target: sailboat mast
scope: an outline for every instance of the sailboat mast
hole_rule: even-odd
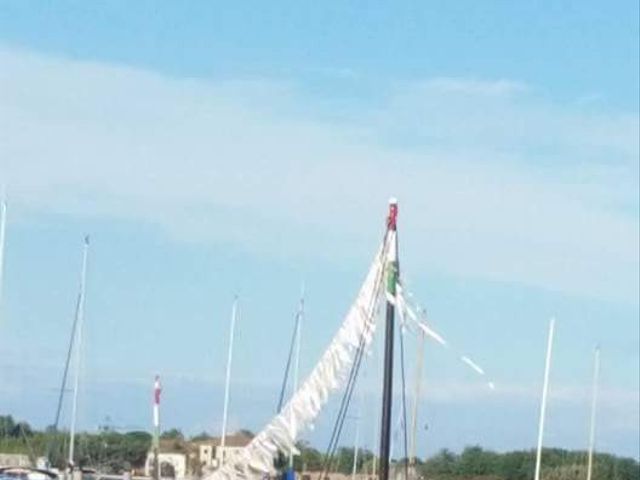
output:
[[[3,197],[0,201],[0,267],[0,308],[2,305],[2,296],[3,282],[4,260],[5,236],[6,224],[6,220],[7,208],[6,201],[3,193]]]
[[[544,378],[538,430],[538,436],[536,460],[534,480],[540,480],[541,462],[542,444],[544,429],[544,424],[546,412],[546,407],[548,391],[549,376],[551,365],[551,358],[554,334],[555,318],[551,318],[549,328]]]
[[[387,296],[386,311],[383,383],[383,394],[381,428],[380,451],[379,480],[389,480],[389,465],[391,429],[393,383],[394,330],[395,303],[396,289],[399,270],[398,260],[396,223],[397,219],[398,207],[396,199],[391,199],[389,203],[389,214],[387,220],[388,249],[386,271],[386,292]]]
[[[293,376],[293,396],[298,389],[299,375],[300,354],[301,346],[301,333],[304,315],[304,300],[305,288],[303,283],[301,290],[301,295],[297,314],[296,331],[296,340],[295,338],[296,345]],[[294,456],[292,448],[289,453],[289,468],[293,469]]]
[[[419,333],[416,370],[414,401],[412,415],[411,440],[409,456],[410,465],[415,466],[416,456],[417,430],[418,405],[420,400],[422,377],[422,367],[424,354],[425,334],[421,329]]]
[[[82,359],[82,332],[84,320],[84,307],[85,291],[86,275],[89,246],[89,238],[87,235],[84,242],[83,256],[79,295],[78,300],[78,308],[76,312],[77,328],[75,346],[76,350],[75,355],[75,370],[74,385],[72,407],[70,431],[70,439],[68,457],[68,462],[69,466],[73,466],[77,413],[78,391],[80,374]]]
[[[360,399],[358,411],[356,418],[356,423],[354,443],[354,452],[352,468],[351,476],[351,480],[355,480],[356,478],[358,463],[359,452],[360,434],[360,430],[363,412],[364,394],[361,394]]]
[[[372,409],[373,411],[372,418],[374,418],[374,422],[372,431],[373,437],[371,445],[375,445],[378,444],[379,434],[380,432],[376,426],[380,424],[381,412],[376,406],[378,399],[377,395],[373,393],[372,400],[373,404]],[[374,357],[376,360],[375,367],[374,383],[381,377],[380,373],[379,348],[375,338],[372,342]],[[378,458],[376,455],[372,455],[371,475],[372,479],[377,477],[377,472]],[[377,392],[377,389],[372,391]]]
[[[359,441],[360,421],[359,417],[357,420],[355,436],[354,445],[354,452],[352,468],[351,476],[351,480],[355,480],[356,478],[358,461],[359,451]]]
[[[227,430],[228,405],[229,399],[230,378],[232,362],[235,326],[237,317],[238,307],[238,297],[236,296],[233,303],[230,330],[228,354],[226,370],[225,389],[223,411],[222,427],[220,447],[221,451],[220,461],[220,465],[224,464],[225,447]]]
[[[595,442],[595,433],[596,411],[597,401],[598,385],[600,365],[600,351],[599,347],[596,347],[594,355],[594,366],[592,390],[591,419],[590,417],[590,431],[589,446],[588,459],[587,480],[592,480],[593,455]]]

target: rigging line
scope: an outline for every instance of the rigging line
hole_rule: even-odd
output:
[[[340,417],[336,420],[337,430],[335,440],[328,459],[330,466],[333,466],[333,459],[338,446],[338,442],[342,431],[357,379],[364,356],[364,345],[362,344],[359,348],[357,357],[354,363],[355,368],[353,377],[349,382],[343,400],[345,400],[345,405]],[[376,315],[375,304],[380,294],[383,285],[382,278],[384,277],[383,272],[381,272],[374,296],[372,297],[370,309],[371,311],[371,318]],[[370,328],[370,319],[363,333],[364,334],[368,333],[368,329]],[[364,336],[362,336],[360,340],[364,341]]]
[[[337,417],[333,427],[332,434],[325,456],[325,460],[323,463],[323,472],[330,462],[337,442],[337,432],[339,424],[343,419],[347,396],[349,390],[354,378],[354,373],[362,346],[364,342],[364,331],[360,336],[358,346],[354,358],[354,362],[351,366],[349,376],[341,402]]]
[[[30,461],[35,463],[36,457],[32,446],[25,432],[24,428],[24,424],[21,422],[17,425],[19,425],[19,430],[22,437],[27,447],[29,453],[29,457]]]
[[[346,395],[346,399],[345,408],[341,417],[338,423],[338,427],[334,444],[331,452],[329,458],[329,466],[328,471],[335,467],[335,454],[338,448],[338,444],[347,414],[353,392],[355,388],[357,376],[357,371],[359,371],[361,360],[363,356],[361,355],[359,359],[357,370],[353,380],[350,384],[348,391]]]
[[[71,334],[69,341],[65,363],[58,399],[55,417],[53,425],[53,433],[57,432],[61,413],[64,394],[67,380],[71,357],[73,349],[79,315],[81,300],[81,293],[78,294]],[[48,443],[46,454],[47,458],[49,457],[53,447],[53,443],[57,440],[53,434]]]
[[[351,369],[345,392],[342,399],[340,408],[334,426],[323,464],[322,473],[320,478],[324,478],[333,465],[334,458],[340,436],[344,423],[350,402],[351,397],[364,352],[364,342],[369,328],[368,323],[360,336],[359,342]]]
[[[348,410],[357,381],[357,376],[359,372],[362,360],[364,356],[364,345],[358,359],[358,363],[355,375],[353,381],[350,386],[347,401],[342,419],[340,423],[336,438],[336,440],[332,454],[332,457],[335,457],[335,452],[338,446],[338,442],[342,431]]]
[[[449,343],[438,333],[431,328],[425,321],[424,310],[417,302],[410,304],[412,296],[410,292],[404,293],[405,289],[403,287],[402,300],[402,305],[409,318],[422,334],[424,334],[434,340],[445,348],[449,349],[460,361],[477,374],[487,379],[486,383],[490,390],[495,390],[496,387],[493,381],[487,375],[484,369],[462,351]]]
[[[54,431],[57,430],[61,413],[62,404],[70,362],[72,352],[74,344],[75,335],[79,316],[78,314],[80,307],[81,299],[81,295],[78,294],[75,311],[74,320],[72,326],[72,332],[70,337],[62,380],[58,401],[54,423]]]
[[[400,346],[401,368],[402,396],[403,429],[403,434],[405,460],[404,464],[405,476],[405,480],[408,480],[409,474],[408,442],[407,431],[407,418],[406,397],[405,366],[404,343],[404,327],[401,322],[400,327]]]
[[[369,307],[370,315],[365,324],[365,328],[361,334],[353,363],[351,367],[346,391],[343,396],[337,419],[336,419],[327,451],[325,454],[325,458],[319,479],[321,479],[325,477],[333,461],[339,438],[346,415],[346,410],[350,401],[351,394],[353,390],[354,374],[357,375],[363,354],[365,335],[371,327],[371,320],[376,313],[375,306],[381,291],[384,277],[384,265],[380,270],[376,279],[374,293],[370,301]],[[385,231],[383,238],[383,246],[379,257],[382,262],[386,258],[387,250],[387,243],[388,231]]]
[[[371,478],[377,478],[377,458],[375,454],[375,449],[379,441],[379,433],[378,426],[381,422],[380,416],[381,413],[377,406],[381,404],[381,395],[377,395],[375,388],[378,384],[379,379],[381,376],[381,370],[380,359],[381,357],[379,341],[376,344],[376,339],[373,339],[373,357],[376,367],[374,367],[373,380],[372,384],[375,385],[373,391],[372,397],[373,403],[373,412],[374,422],[372,430],[373,433],[372,446]]]
[[[371,327],[371,319],[377,314],[376,307],[377,298],[379,298],[382,287],[384,275],[383,270],[381,270],[379,276],[376,280],[374,291],[374,294],[371,299],[368,310],[371,312],[361,336],[356,354],[349,381],[347,387],[345,409],[347,409],[349,404],[362,361],[365,352],[364,347],[365,334],[368,334],[369,330]],[[386,246],[381,253],[382,258],[386,257]],[[342,411],[343,422],[347,412]],[[338,434],[339,438],[341,428]],[[343,402],[345,399],[343,396]]]
[[[368,333],[368,329],[370,328],[371,318],[374,314],[375,303],[377,300],[382,283],[383,274],[381,270],[375,283],[374,294],[372,297],[368,306],[371,312],[371,316],[365,324],[365,328],[362,333],[359,339],[359,343],[354,358],[354,362],[351,366],[346,388],[336,421],[327,453],[335,450],[332,445],[338,439],[335,439],[336,429],[341,417],[345,415],[344,409],[351,383],[352,383],[359,367],[359,360],[363,353],[363,348],[365,337],[364,333]],[[383,240],[384,247],[381,252],[380,258],[384,258],[386,255],[386,233]]]
[[[293,332],[288,356],[286,364],[285,372],[281,389],[278,403],[277,408],[277,413],[280,413],[284,401],[284,397],[286,392],[286,388],[288,381],[289,371],[290,371],[293,354],[296,337],[299,326],[300,316],[299,310],[295,315],[295,320]]]
[[[352,382],[352,374],[353,370],[352,368],[345,393],[343,396],[339,411],[332,432],[329,444],[326,451],[324,460],[322,465],[321,474],[319,479],[323,479],[331,466],[338,439],[337,434],[340,422],[344,420],[344,411],[346,400],[348,394],[349,386]]]

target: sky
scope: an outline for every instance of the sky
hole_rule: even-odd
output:
[[[593,346],[602,349],[597,449],[638,458],[640,446],[639,218],[639,15],[637,2],[358,2],[106,2],[6,0],[0,3],[0,176],[9,208],[0,318],[0,410],[40,426],[51,424],[77,295],[83,236],[91,234],[79,423],[87,431],[106,423],[121,429],[150,429],[151,383],[156,372],[163,378],[163,425],[192,433],[220,431],[227,338],[233,296],[241,297],[231,389],[230,427],[257,430],[274,414],[301,285],[307,302],[300,373],[308,374],[340,324],[363,279],[382,235],[388,197],[399,198],[400,261],[406,286],[427,310],[430,324],[452,344],[479,363],[497,386],[493,392],[449,350],[427,344],[418,446],[422,456],[475,444],[501,451],[535,446],[548,320],[557,319],[545,445],[581,449],[587,446]],[[362,398],[346,425],[342,443],[352,442],[357,417],[368,418],[365,447],[374,445],[380,358],[374,351],[366,362],[357,394]],[[327,442],[336,407],[333,402],[306,438],[321,449]],[[416,338],[408,331],[404,348],[409,380],[415,368]]]

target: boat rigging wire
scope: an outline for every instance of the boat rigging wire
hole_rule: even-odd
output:
[[[401,361],[400,364],[401,368],[402,398],[403,430],[404,454],[404,466],[405,480],[408,480],[409,474],[408,442],[407,431],[407,419],[406,396],[406,388],[405,365],[404,332],[405,328],[402,320],[399,325],[400,331],[400,357]]]
[[[63,400],[65,391],[70,364],[70,362],[75,340],[82,294],[78,293],[71,333],[69,341],[63,374],[59,392],[57,406],[52,431],[52,433],[57,432],[62,409]],[[56,439],[55,435],[52,435],[49,442],[48,441],[46,456],[49,460],[53,447],[53,443]]]
[[[276,411],[280,413],[283,405],[286,389],[288,382],[288,378],[291,367],[291,364],[298,331],[300,322],[301,312],[298,310],[295,315],[295,320],[294,327],[287,360],[285,370],[284,376],[282,384],[278,403]]]
[[[353,363],[351,367],[346,387],[332,432],[331,438],[325,454],[325,459],[323,463],[319,480],[324,479],[334,463],[335,454],[338,446],[338,442],[340,437],[357,378],[364,353],[365,339],[371,327],[371,318],[370,318],[360,336],[358,345]],[[375,293],[372,298],[369,310],[372,317],[376,315],[376,311],[375,304],[379,298],[383,283],[384,270],[382,268],[376,281]],[[383,239],[383,248],[380,255],[380,259],[385,259],[387,255],[387,237],[388,233],[386,230]]]

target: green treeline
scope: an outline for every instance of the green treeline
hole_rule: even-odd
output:
[[[418,466],[424,477],[435,479],[445,479],[487,477],[508,480],[530,480],[534,478],[535,450],[500,453],[488,451],[476,446],[466,448],[460,455],[444,450]],[[587,453],[583,451],[570,451],[562,449],[544,449],[542,456],[542,467],[541,477],[545,480],[586,480]],[[596,453],[594,459],[593,480],[640,480],[640,465],[636,460],[629,458],[621,458],[610,454]]]
[[[466,448],[459,455],[445,449],[425,461],[417,459],[416,468],[418,476],[428,480],[453,480],[474,479],[497,480],[530,480],[534,479],[535,451],[516,451],[505,453],[498,453],[475,446]],[[586,480],[587,455],[586,451],[571,451],[560,449],[543,449],[542,480]],[[640,480],[640,464],[636,460],[603,453],[595,453],[594,458],[593,480]],[[324,455],[317,450],[305,444],[300,444],[301,455],[294,460],[294,467],[299,471],[318,471],[327,470],[324,460]],[[353,463],[353,448],[342,448],[338,449],[328,469],[329,472],[335,471],[345,474],[351,474]],[[359,451],[357,469],[358,473],[371,474],[374,456],[371,451]],[[404,468],[405,461],[394,462],[395,468]]]
[[[459,454],[444,450],[426,460],[417,459],[415,468],[418,476],[426,480],[532,480],[534,476],[535,451],[517,451],[505,453],[497,453],[475,446],[466,448]],[[146,432],[134,432],[120,433],[103,427],[98,433],[79,433],[76,437],[77,460],[81,466],[95,468],[104,473],[117,473],[133,468],[142,469],[151,444],[151,435]],[[54,432],[50,429],[43,432],[35,431],[25,422],[15,422],[12,416],[0,416],[0,453],[18,453],[28,455],[33,463],[37,457],[48,456],[53,465],[60,468],[65,466],[68,446],[68,432]],[[545,449],[543,453],[542,480],[586,480],[587,455],[585,451],[571,451],[560,449]],[[325,471],[351,474],[354,454],[353,448],[339,448],[333,458],[327,461],[323,453],[302,441],[298,446],[301,454],[294,458],[295,471],[318,472]],[[640,480],[640,464],[636,460],[598,452],[594,457],[593,480]],[[163,443],[173,451],[188,453],[194,448],[193,441],[212,438],[204,432],[188,440],[177,428],[162,433]],[[373,470],[374,454],[367,450],[361,450],[358,455],[357,472],[369,475]],[[405,461],[394,462],[394,468],[404,468]],[[284,455],[276,465],[284,467],[287,463]]]
[[[151,435],[146,432],[135,432],[120,433],[104,428],[98,433],[86,433],[82,432],[76,435],[76,462],[83,467],[94,467],[105,473],[117,473],[133,468],[143,468],[151,443]],[[53,467],[62,468],[66,467],[69,436],[68,432],[60,431],[55,432],[50,428],[43,432],[35,431],[25,422],[15,422],[11,416],[0,416],[0,453],[17,453],[27,455],[34,465],[38,457],[48,457]]]

